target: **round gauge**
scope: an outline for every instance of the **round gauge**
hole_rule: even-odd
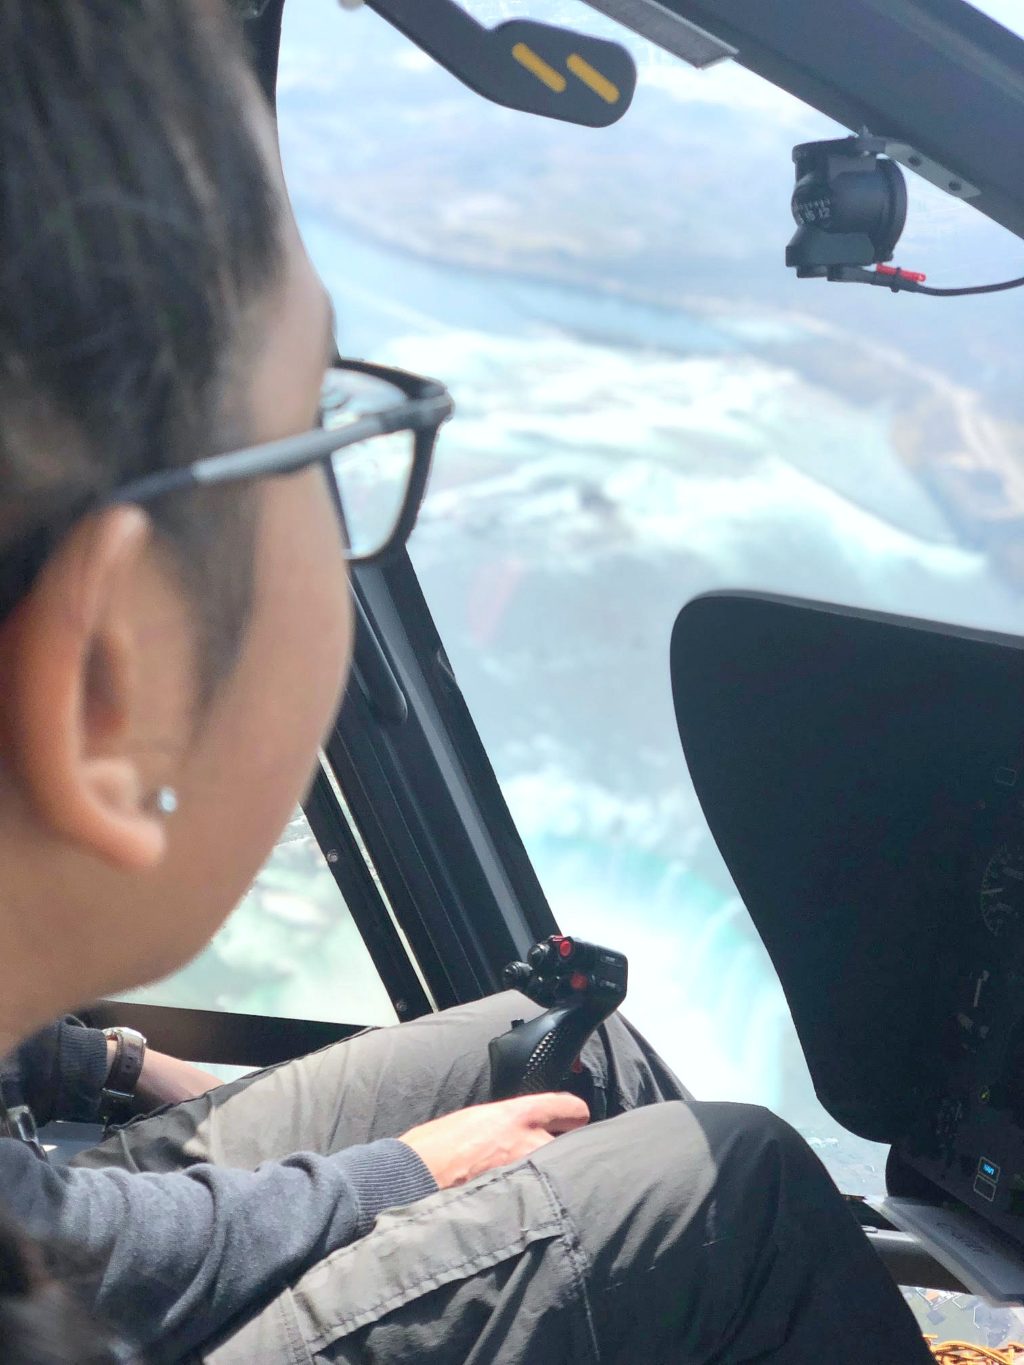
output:
[[[981,916],[988,930],[998,938],[1024,921],[1024,844],[1013,843],[1004,845],[994,854],[987,865],[983,876],[980,895]]]

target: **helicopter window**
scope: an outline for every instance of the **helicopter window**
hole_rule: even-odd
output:
[[[411,555],[447,651],[559,923],[630,951],[632,987],[627,1010],[698,1095],[767,1102],[806,1133],[845,1190],[880,1192],[885,1150],[844,1133],[817,1104],[778,980],[715,849],[683,767],[668,685],[668,641],[677,610],[695,594],[719,587],[768,590],[1016,631],[1024,589],[1019,312],[1014,295],[942,302],[796,280],[784,267],[794,144],[848,132],[730,61],[699,73],[573,0],[474,0],[466,7],[488,24],[518,15],[575,26],[630,46],[641,72],[635,101],[620,124],[598,131],[527,117],[480,101],[367,9],[342,14],[331,0],[286,6],[278,101],[284,162],[305,239],[336,302],[341,351],[415,368],[444,380],[457,402],[456,418],[445,430]],[[1019,274],[1016,239],[966,206],[911,176],[911,217],[896,260],[942,286]],[[988,1],[1004,22],[1017,0]]]
[[[203,953],[183,969],[163,981],[121,997],[148,1004],[367,1025],[398,1022],[393,1005],[302,811],[296,814],[249,892]]]
[[[1024,37],[1024,16],[1015,0],[970,0],[971,6],[994,19],[1012,32]]]

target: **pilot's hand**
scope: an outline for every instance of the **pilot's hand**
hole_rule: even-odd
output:
[[[589,1118],[588,1108],[582,1100],[568,1093],[545,1093],[474,1106],[442,1117],[410,1130],[400,1138],[418,1154],[442,1189],[466,1183],[482,1173],[523,1159],[559,1135],[585,1126]]]

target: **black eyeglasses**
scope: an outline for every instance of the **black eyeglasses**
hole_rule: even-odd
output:
[[[103,505],[146,502],[169,493],[297,472],[317,464],[324,465],[344,534],[347,561],[372,564],[385,561],[404,545],[414,526],[426,487],[438,431],[455,409],[449,393],[438,382],[395,369],[346,359],[327,371],[322,391],[319,428],[299,435],[198,460],[191,464],[163,470],[123,485],[103,499]]]
[[[78,519],[105,506],[128,503],[142,504],[167,494],[297,472],[320,463],[324,467],[343,533],[347,561],[380,564],[395,554],[406,542],[414,526],[426,487],[438,431],[454,410],[452,399],[441,383],[402,371],[347,359],[330,368],[324,380],[318,428],[297,436],[212,456],[136,479],[71,509],[32,532],[0,559],[0,621],[26,595],[57,542]]]

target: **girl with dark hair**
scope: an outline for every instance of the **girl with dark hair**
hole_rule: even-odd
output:
[[[346,674],[353,630],[344,565],[401,543],[415,518],[437,429],[451,408],[439,384],[353,363],[323,379],[333,348],[329,303],[302,247],[281,182],[273,124],[218,0],[0,0],[0,1047],[3,1054],[72,1005],[161,976],[195,954],[243,894],[305,790]],[[763,1110],[694,1102],[630,1026],[615,1018],[585,1053],[596,1124],[579,1098],[562,1093],[489,1104],[486,1040],[534,1007],[508,995],[354,1039],[306,1059],[215,1090],[132,1126],[67,1167],[50,1166],[16,1136],[0,1137],[0,1192],[23,1229],[73,1267],[62,1294],[20,1232],[0,1231],[0,1358],[22,1364],[115,1359],[115,1346],[93,1346],[70,1313],[77,1303],[154,1361],[407,1363],[813,1360],[826,1339],[834,1364],[912,1365],[929,1355],[895,1289],[811,1152],[789,1128]],[[393,513],[374,527],[364,521],[357,461],[377,433],[410,433],[408,466],[386,475]]]

